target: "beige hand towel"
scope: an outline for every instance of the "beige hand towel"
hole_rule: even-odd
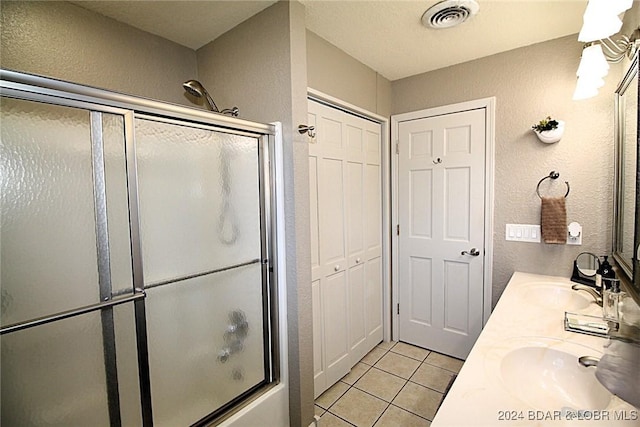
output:
[[[566,212],[565,197],[552,198],[542,197],[541,210],[541,234],[544,242],[551,244],[565,244],[567,237],[567,227]]]

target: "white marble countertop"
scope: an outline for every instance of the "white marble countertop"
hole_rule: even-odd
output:
[[[584,302],[583,307],[577,307],[566,299],[572,284],[568,278],[546,276],[516,272],[512,277],[432,423],[432,427],[453,426],[580,426],[607,425],[625,427],[640,426],[640,411],[612,394],[605,395],[608,403],[599,408],[570,408],[561,402],[557,404],[534,396],[522,398],[514,393],[513,384],[507,385],[502,369],[504,358],[512,351],[523,347],[542,346],[584,355],[601,357],[608,340],[604,338],[564,331],[564,311],[601,316],[602,308],[596,305],[591,296],[583,292],[571,291],[582,295],[589,303]],[[521,389],[531,387],[524,371]],[[577,414],[571,409],[582,410],[596,409],[588,413]],[[590,389],[575,391],[589,393]],[[595,373],[595,368],[580,368],[591,370]],[[551,390],[546,396],[553,395]]]

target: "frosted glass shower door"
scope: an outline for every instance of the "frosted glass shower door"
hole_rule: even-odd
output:
[[[0,173],[1,205],[0,251],[1,257],[0,282],[2,298],[1,323],[1,426],[96,426],[141,425],[133,304],[127,303],[113,307],[103,302],[112,300],[112,291],[133,295],[125,158],[123,117],[84,109],[1,97],[1,128]],[[51,319],[62,313],[77,312],[91,306],[99,308],[76,315],[40,323],[44,318]]]
[[[135,122],[142,257],[147,298],[147,322],[149,338],[151,391],[155,426],[190,425],[214,414],[269,380],[267,321],[267,294],[265,270],[262,260],[266,258],[261,199],[260,139],[254,136],[232,133],[209,127],[139,116]]]

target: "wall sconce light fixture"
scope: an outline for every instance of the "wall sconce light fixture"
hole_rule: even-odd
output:
[[[630,36],[620,35],[616,41],[609,38],[620,30],[623,25],[619,15],[629,9],[633,5],[633,0],[589,0],[583,19],[583,26],[578,37],[579,41],[585,43],[577,73],[578,79],[573,99],[577,100],[589,98],[597,95],[599,90],[604,84],[604,78],[607,74],[609,69],[608,63],[617,63],[623,60],[624,56],[633,57],[640,43],[640,32],[637,28]]]

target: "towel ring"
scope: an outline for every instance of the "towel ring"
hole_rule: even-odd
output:
[[[537,195],[541,198],[542,198],[539,191],[539,187],[542,182],[547,179],[553,179],[553,180],[557,179],[560,175],[559,173],[555,171],[551,171],[549,175],[544,177],[538,182],[536,190]],[[570,191],[570,186],[568,182],[569,181],[565,181],[567,188],[566,194],[564,195],[565,199],[568,195]]]

